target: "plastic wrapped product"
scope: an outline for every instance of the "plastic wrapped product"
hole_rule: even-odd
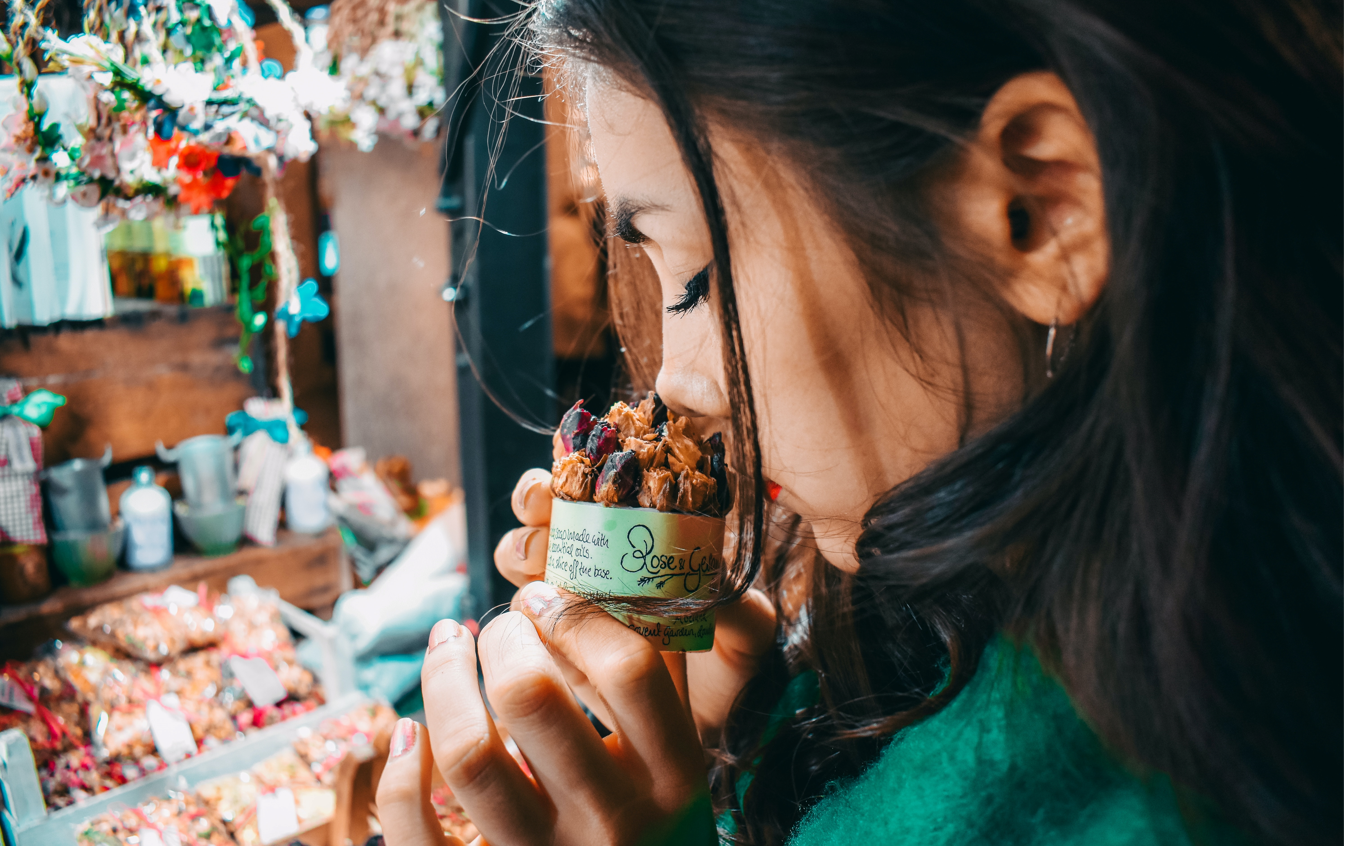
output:
[[[175,585],[159,593],[147,593],[99,606],[86,614],[72,619],[69,624],[72,631],[88,639],[113,648],[132,657],[159,664],[190,650],[219,643],[221,636],[220,625],[214,613],[214,605],[203,588],[195,593]]]
[[[233,846],[233,841],[224,825],[203,807],[193,795],[174,792],[163,798],[152,800],[129,810],[105,812],[87,821],[77,835],[76,841],[79,846],[220,846]]]
[[[306,763],[292,750],[285,750],[255,765],[250,771],[207,781],[197,786],[196,792],[205,806],[225,822],[239,846],[258,846],[285,841],[304,831],[330,820],[335,815],[335,791],[320,785]]]

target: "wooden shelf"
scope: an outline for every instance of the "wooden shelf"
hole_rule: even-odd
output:
[[[302,608],[312,610],[328,608],[340,594],[354,585],[339,531],[332,529],[316,536],[280,531],[275,547],[246,545],[231,554],[215,557],[179,554],[168,568],[150,572],[132,572],[119,569],[109,580],[89,587],[61,587],[40,601],[19,605],[0,605],[0,659],[27,659],[34,648],[49,638],[62,636],[66,620],[96,605],[176,584],[191,588],[204,581],[213,590],[223,591],[228,579],[236,575],[251,575],[260,586],[277,589],[283,599]]]

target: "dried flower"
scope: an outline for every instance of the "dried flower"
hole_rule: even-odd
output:
[[[618,445],[618,432],[604,421],[597,421],[587,437],[585,448],[592,460],[596,463],[617,450]]]
[[[606,417],[606,421],[618,431],[622,440],[630,438],[640,438],[649,431],[650,427],[635,410],[623,402],[618,401],[611,409]]]
[[[594,499],[605,505],[623,505],[633,500],[641,484],[641,469],[639,460],[635,453],[628,451],[621,451],[612,454],[599,472]]]
[[[701,458],[701,451],[696,442],[694,434],[688,432],[688,420],[684,417],[670,417],[665,427],[665,441],[667,445],[669,467],[677,475],[689,470],[695,470]]]
[[[673,510],[675,503],[676,485],[674,476],[670,471],[664,468],[654,468],[643,473],[641,488],[638,495],[638,504],[645,508],[652,508],[666,512]]]
[[[643,469],[647,470],[666,465],[666,448],[663,441],[656,438],[652,439],[638,438],[625,438],[622,443],[623,449],[636,453]]]
[[[588,456],[584,452],[580,451],[556,460],[553,465],[552,474],[552,495],[571,501],[584,502],[592,501],[594,486],[594,472]]]
[[[689,469],[679,474],[676,503],[678,510],[694,513],[706,510],[714,510],[715,502],[716,484],[713,479],[693,469]]]
[[[561,442],[568,453],[582,446],[587,440],[587,436],[593,427],[594,423],[594,416],[583,407],[583,400],[576,403],[565,415],[559,427]]]

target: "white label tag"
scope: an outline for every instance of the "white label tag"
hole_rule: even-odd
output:
[[[259,838],[263,844],[270,844],[298,834],[300,830],[295,799],[292,791],[288,788],[281,788],[272,792],[259,795],[256,804],[258,831]]]
[[[262,657],[245,658],[238,656],[234,656],[229,659],[230,670],[242,685],[255,707],[269,706],[281,701],[289,694],[277,674]]]
[[[180,586],[175,585],[167,587],[160,595],[145,595],[141,600],[147,607],[166,607],[170,605],[175,605],[179,607],[196,607],[199,603],[199,598],[196,593]]]
[[[147,719],[159,754],[165,761],[172,763],[196,754],[197,746],[187,719],[181,712],[168,709],[157,700],[150,700],[146,706]]]
[[[163,831],[163,839],[166,846],[181,846],[181,837],[177,827],[169,827]]]
[[[30,714],[35,713],[35,707],[33,703],[19,685],[6,676],[0,676],[0,705]]]
[[[140,842],[140,846],[166,846],[158,830],[148,827],[141,827],[137,832]]]

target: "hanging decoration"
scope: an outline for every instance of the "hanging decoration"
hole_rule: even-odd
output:
[[[66,405],[67,401],[66,397],[46,389],[39,389],[28,394],[18,401],[5,405],[0,405],[0,416],[13,416],[43,428],[51,423],[56,409]]]
[[[303,322],[316,322],[325,319],[330,311],[329,307],[319,294],[317,282],[312,279],[307,279],[301,284],[292,297],[279,308],[276,313],[277,320],[284,321],[289,338],[296,337]]]
[[[309,10],[308,42],[315,54],[315,67],[326,69],[350,95],[344,100],[334,100],[327,109],[313,111],[319,128],[354,143],[362,152],[372,150],[380,133],[417,141],[433,140],[440,126],[438,111],[446,99],[442,59],[442,26],[436,4],[427,0],[337,0],[330,8],[330,15],[321,7]]]

